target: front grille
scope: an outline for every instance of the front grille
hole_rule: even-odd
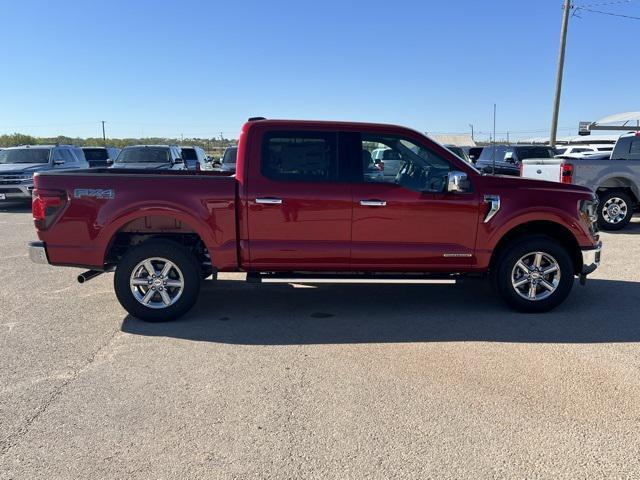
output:
[[[22,193],[22,191],[20,189],[16,188],[6,188],[0,187],[0,193]]]
[[[17,185],[23,183],[25,183],[27,180],[18,175],[4,175],[0,176],[0,185]]]

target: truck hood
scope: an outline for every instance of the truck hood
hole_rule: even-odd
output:
[[[36,163],[29,163],[25,164],[0,164],[0,173],[32,173],[44,171],[51,169],[50,164]]]
[[[546,190],[558,192],[581,193],[592,195],[593,193],[589,188],[577,185],[543,180],[502,175],[483,175],[483,183],[485,187],[490,189],[511,188],[521,190],[529,189],[536,190]]]
[[[130,169],[143,169],[154,170],[171,169],[173,166],[173,164],[167,163],[154,163],[142,162],[140,163],[114,163],[111,168]]]

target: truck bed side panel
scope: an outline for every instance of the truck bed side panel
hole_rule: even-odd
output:
[[[46,243],[49,260],[52,264],[65,265],[79,265],[97,268],[102,268],[107,251],[116,233],[123,229],[145,233],[152,233],[156,231],[180,233],[193,231],[199,235],[211,255],[213,265],[220,270],[233,270],[237,268],[237,263],[235,179],[230,177],[199,175],[170,175],[107,173],[68,173],[63,175],[55,174],[38,175],[35,179],[36,189],[59,190],[66,192],[67,203],[54,222],[47,230],[38,232],[39,238]],[[113,198],[100,198],[91,191],[108,190],[113,191]]]

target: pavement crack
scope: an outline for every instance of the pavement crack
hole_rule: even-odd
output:
[[[116,336],[120,331],[120,329],[114,329],[102,344],[92,353],[84,364],[74,370],[70,376],[62,381],[59,385],[25,422],[23,426],[0,441],[0,459],[12,448],[17,445],[21,438],[25,436],[29,431],[32,425],[38,420],[66,389],[73,382],[88,368],[89,368],[100,355],[111,343]]]

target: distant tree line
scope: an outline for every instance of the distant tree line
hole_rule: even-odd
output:
[[[0,135],[0,148],[5,147],[24,145],[53,144],[71,144],[79,146],[109,146],[121,148],[129,145],[144,144],[170,144],[182,146],[201,146],[205,151],[218,153],[228,146],[237,144],[237,141],[232,139],[218,138],[205,139],[201,138],[192,138],[182,139],[158,137],[136,138],[107,138],[105,142],[102,138],[91,137],[87,138],[61,136],[51,137],[36,137],[19,133],[8,134]]]

